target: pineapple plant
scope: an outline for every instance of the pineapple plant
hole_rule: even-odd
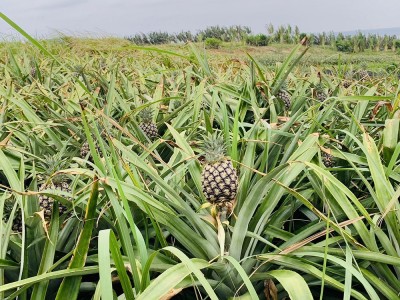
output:
[[[318,101],[323,102],[326,100],[327,96],[327,95],[324,90],[322,83],[318,83],[315,88],[315,96]]]
[[[141,122],[139,126],[146,136],[151,139],[157,137],[158,135],[158,130],[157,125],[153,122],[152,118],[153,114],[153,110],[149,107],[148,107],[144,109],[139,113],[139,117],[141,118]]]
[[[42,182],[39,187],[39,191],[50,190],[56,190],[71,193],[70,184],[68,178],[63,174],[57,174],[53,176],[52,175],[61,169],[65,168],[67,163],[65,159],[61,159],[61,155],[58,154],[53,156],[46,156],[44,160],[40,164],[44,171],[44,175],[39,175],[38,178]],[[49,220],[51,216],[54,199],[48,195],[40,194],[39,197],[39,204],[40,210],[44,211],[44,216],[45,220]],[[61,203],[59,203],[59,211],[60,215],[65,213],[69,209]],[[72,200],[70,197],[68,200]]]
[[[208,202],[219,207],[231,207],[236,197],[238,185],[238,176],[230,158],[225,156],[226,147],[222,136],[215,134],[204,138],[204,144],[205,160],[201,176],[202,190]]]
[[[287,84],[288,83],[284,82],[279,90],[276,95],[276,96],[279,100],[283,101],[284,105],[286,110],[289,110],[291,103],[291,96],[287,90]]]

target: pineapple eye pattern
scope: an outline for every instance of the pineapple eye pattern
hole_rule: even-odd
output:
[[[205,196],[208,201],[214,204],[223,204],[234,200],[236,196],[237,192],[237,175],[232,163],[229,159],[228,161],[216,162],[212,164],[207,164],[204,168],[201,179],[203,184],[203,192]]]

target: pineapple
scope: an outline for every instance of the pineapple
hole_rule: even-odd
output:
[[[233,166],[232,162],[229,157],[225,157],[225,152],[226,148],[222,137],[219,135],[214,134],[214,135],[207,137],[204,142],[205,157],[205,161],[201,175],[202,190],[207,200],[212,204],[221,207],[231,207],[237,193],[238,181],[237,173]]]
[[[36,76],[36,72],[37,74],[36,69],[35,67],[31,67],[30,73],[31,77],[35,78]]]
[[[360,70],[359,73],[359,77],[361,81],[364,81],[368,79],[369,77],[369,75],[367,71],[365,70]]]
[[[343,87],[347,89],[348,88],[350,87],[352,83],[351,82],[350,80],[346,80],[344,81],[343,82]]]
[[[57,190],[70,193],[71,191],[68,179],[63,175],[56,175],[50,178],[50,176],[58,170],[66,167],[66,161],[61,159],[60,155],[55,155],[53,156],[47,156],[41,164],[45,171],[45,177],[41,176],[38,176],[39,179],[46,179],[39,187],[39,191],[48,190]],[[49,220],[51,216],[54,199],[46,195],[42,194],[39,197],[39,204],[40,210],[44,211],[45,220]],[[59,203],[59,213],[64,214],[68,209],[65,205]],[[67,199],[71,201],[73,199]]]
[[[93,158],[91,154],[90,153],[90,149],[89,144],[88,142],[84,142],[81,147],[80,150],[80,157],[83,159],[88,159],[88,161],[93,162]],[[96,145],[96,151],[98,152],[101,157],[102,153],[102,152],[100,148],[96,142],[95,147]]]
[[[320,83],[316,85],[315,92],[315,97],[316,97],[318,101],[323,102],[326,100],[327,96],[327,95],[324,90],[322,83]]]
[[[334,158],[331,154],[324,152],[321,153],[322,159],[322,161],[324,165],[326,168],[330,168],[334,167],[335,164],[334,159]]]
[[[347,71],[344,75],[344,79],[342,83],[342,84],[346,89],[350,87],[352,83],[353,76],[353,72],[349,71]]]
[[[141,119],[141,124],[140,122],[139,126],[141,129],[147,136],[150,139],[154,138],[158,136],[158,130],[157,126],[152,120],[153,111],[150,107],[143,109],[139,114],[139,115]]]
[[[279,100],[283,101],[286,111],[287,109],[288,111],[291,105],[291,96],[287,91],[287,84],[285,83],[283,83],[280,89],[276,95],[276,96]]]
[[[80,155],[82,159],[83,157],[83,159],[87,157],[88,153],[90,153],[90,149],[89,144],[88,142],[84,142],[81,147],[80,150]],[[90,157],[89,158],[90,160]]]
[[[81,145],[80,152],[80,156],[82,159],[86,159],[91,162],[93,162],[93,158],[90,152],[90,147],[88,142],[86,141]],[[100,156],[101,157],[103,153],[97,141],[95,139],[95,148],[97,152]],[[103,139],[107,139],[107,131],[104,129],[103,129],[100,134]]]
[[[21,212],[19,209],[16,213],[16,215],[14,217],[12,228],[12,230],[21,233],[22,231],[22,219]]]
[[[8,222],[9,219],[15,203],[15,200],[12,198],[7,198],[4,203],[4,208],[3,221]],[[14,216],[12,224],[12,230],[16,232],[22,232],[22,221],[21,210],[17,209],[14,214]]]
[[[369,79],[369,74],[367,70],[366,71],[367,65],[362,63],[361,68],[358,73],[359,77],[359,78],[361,81],[365,81],[365,80]]]

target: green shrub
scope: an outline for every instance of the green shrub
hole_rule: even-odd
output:
[[[256,35],[250,35],[246,38],[246,42],[248,45],[255,46],[267,46],[269,42],[269,38],[267,35],[263,34],[258,34]]]
[[[222,43],[223,42],[219,39],[215,38],[207,38],[205,41],[205,47],[208,49],[216,49],[220,48],[220,47]]]
[[[338,51],[343,52],[350,53],[354,51],[353,45],[352,45],[351,41],[347,40],[337,40],[336,43],[336,47]]]

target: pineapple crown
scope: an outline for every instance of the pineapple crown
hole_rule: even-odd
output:
[[[209,134],[208,136],[204,136],[204,139],[203,150],[205,154],[205,158],[206,162],[215,162],[223,160],[225,156],[226,146],[222,135],[217,133],[213,133],[215,134]]]
[[[288,85],[287,81],[283,81],[283,83],[281,85],[280,90],[287,90],[288,86]]]
[[[344,76],[346,80],[347,78],[348,80],[352,78],[353,77],[353,73],[351,71],[347,71],[349,72],[346,72]]]
[[[150,123],[152,121],[153,113],[153,109],[149,107],[146,107],[139,112],[139,116],[142,120],[142,122],[146,123]]]
[[[319,91],[323,91],[324,87],[322,83],[320,81],[319,83],[315,85],[316,90]]]
[[[44,170],[43,174],[47,176],[45,177],[50,177],[59,170],[61,170],[67,168],[68,164],[68,163],[67,159],[62,157],[62,152],[60,152],[54,155],[45,155],[43,160],[38,162],[38,165]],[[63,174],[59,174],[57,175],[52,177],[52,179],[53,183],[57,183],[61,182],[65,179],[65,175]]]
[[[84,66],[82,65],[77,65],[72,67],[74,73],[75,72],[77,74],[83,74],[84,70]]]

